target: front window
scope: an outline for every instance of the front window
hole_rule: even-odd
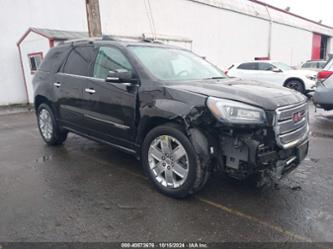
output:
[[[170,81],[195,80],[208,79],[223,78],[227,78],[221,71],[211,64],[205,60],[197,56],[190,52],[184,50],[172,48],[155,47],[141,46],[131,46],[130,49],[137,57],[148,70],[151,73],[157,78],[161,80]]]
[[[115,72],[120,71],[131,71],[132,67],[127,59],[119,49],[111,47],[101,47],[99,50],[94,67],[93,77],[97,78],[106,79],[110,72],[111,71]]]
[[[275,66],[271,66],[273,65],[269,63],[258,63],[258,70],[265,71],[271,71],[274,67]]]
[[[272,64],[276,67],[285,71],[292,70],[292,68],[288,65],[284,63],[280,62],[273,62]]]

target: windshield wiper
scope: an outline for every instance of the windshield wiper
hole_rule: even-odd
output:
[[[202,80],[209,80],[222,79],[226,79],[226,77],[218,76],[216,77],[205,78]]]

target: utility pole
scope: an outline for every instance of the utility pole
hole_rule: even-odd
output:
[[[85,0],[86,4],[87,19],[88,25],[88,29],[89,35],[90,37],[94,37],[101,36],[102,34],[101,24],[99,6],[99,0]]]

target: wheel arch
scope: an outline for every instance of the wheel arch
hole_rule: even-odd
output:
[[[172,123],[177,125],[181,127],[185,132],[186,130],[186,124],[184,120],[180,117],[176,117],[172,118],[170,117],[154,116],[152,117],[148,117],[141,121],[138,127],[138,129],[136,141],[137,144],[141,145],[149,131],[159,126]]]
[[[39,106],[44,103],[45,104],[47,104],[51,109],[52,110],[55,117],[57,119],[58,117],[55,106],[54,105],[52,101],[48,98],[42,95],[36,95],[34,99],[34,106],[36,113],[37,113]]]
[[[41,95],[37,95],[36,97],[35,95],[34,102],[34,107],[37,112],[39,106],[44,103],[50,105],[48,106],[52,107],[51,104],[50,100],[46,97]]]
[[[293,80],[301,82],[305,90],[305,84],[303,80],[301,78],[297,77],[290,77],[286,79],[283,85],[285,87],[287,83]]]

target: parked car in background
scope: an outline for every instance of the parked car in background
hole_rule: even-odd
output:
[[[246,80],[255,80],[272,83],[293,89],[302,93],[305,94],[314,90],[315,85],[316,81],[316,72],[309,70],[297,70],[293,69],[285,63],[274,61],[264,60],[266,61],[250,61],[241,63],[233,64],[226,72],[228,76],[240,78]]]
[[[317,78],[317,85],[319,85],[325,81],[327,79],[333,74],[333,56],[327,63],[323,69],[319,72],[318,71]]]
[[[322,71],[319,72],[317,76],[317,85],[316,90],[313,96],[313,103],[314,103],[316,107],[321,108],[325,110],[333,110],[333,58],[331,58]]]
[[[327,62],[326,60],[310,60],[306,62],[301,66],[302,69],[306,69],[315,71],[319,71],[323,69]]]
[[[160,192],[173,197],[184,197],[198,191],[203,188],[210,175],[220,170],[231,177],[241,180],[250,177],[279,179],[297,167],[307,154],[309,129],[307,100],[302,94],[282,87],[258,82],[244,81],[227,77],[217,68],[205,60],[187,50],[152,42],[128,42],[111,39],[95,39],[86,41],[77,41],[60,45],[50,50],[33,79],[35,94],[35,104],[38,126],[43,140],[50,145],[59,145],[65,141],[69,131],[109,145],[134,155],[141,160],[144,169],[150,180]]]

